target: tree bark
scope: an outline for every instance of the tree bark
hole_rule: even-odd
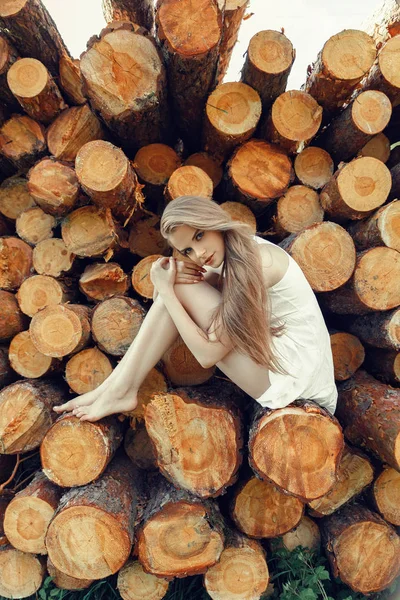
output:
[[[3,33],[0,36],[0,100],[10,112],[18,112],[20,108],[19,104],[9,87],[7,81],[7,72],[19,57],[18,53]]]
[[[391,37],[400,33],[400,8],[397,0],[384,0],[377,8],[377,9],[363,25],[363,29],[370,35],[372,36],[377,45],[383,43]]]
[[[213,375],[215,371],[215,366],[207,368],[203,368],[183,341],[180,335],[177,339],[162,357],[163,370],[170,383],[174,386],[191,386],[203,384],[209,380]]]
[[[388,39],[379,51],[377,60],[372,67],[362,85],[363,90],[379,90],[387,95],[391,102],[394,108],[400,103],[400,78],[398,70],[398,57],[400,53],[400,38],[397,34],[395,37]]]
[[[15,336],[10,343],[9,352],[9,357],[10,363],[15,372],[23,377],[31,379],[36,379],[48,375],[55,370],[59,370],[60,365],[58,360],[51,357],[46,356],[37,350],[32,341],[29,331],[22,331]]]
[[[42,241],[53,237],[53,230],[56,226],[56,219],[51,215],[44,212],[38,205],[27,209],[18,216],[16,220],[16,231],[19,237],[31,246],[33,246]]]
[[[1,307],[0,316],[0,341],[4,341],[10,339],[20,332],[25,329],[27,320],[21,311],[17,302],[15,295],[7,291],[0,290],[0,303]]]
[[[118,295],[124,295],[128,292],[129,284],[128,276],[124,272],[118,263],[92,263],[86,267],[79,280],[79,288],[89,301],[100,302]]]
[[[33,554],[22,552],[14,548],[10,545],[0,547],[0,594],[8,598],[25,598],[37,592],[42,585],[45,574],[45,563],[44,559]]]
[[[93,310],[91,327],[93,338],[101,350],[113,356],[122,356],[125,354],[139,330],[145,315],[145,311],[137,300],[126,297],[114,297],[98,304]]]
[[[4,123],[0,130],[0,151],[3,155],[17,171],[23,171],[29,168],[47,153],[44,129],[42,125],[27,116],[15,115]]]
[[[331,344],[334,367],[335,381],[343,381],[348,379],[354,375],[354,374],[364,361],[365,355],[364,347],[356,336],[346,332],[335,332],[330,335]]]
[[[400,251],[400,201],[396,200],[384,205],[374,213],[368,219],[358,222],[350,224],[348,230],[353,239],[358,250],[364,250],[378,246],[385,246]]]
[[[79,395],[89,392],[97,388],[113,371],[112,365],[108,357],[104,354],[96,347],[80,351],[67,361],[65,369],[65,379],[72,391]]]
[[[324,213],[319,201],[319,196],[317,192],[303,185],[296,185],[290,187],[282,197],[277,202],[276,214],[274,218],[274,228],[277,235],[282,238],[286,237],[293,233],[299,233],[304,229],[312,225],[323,221]]]
[[[64,217],[74,208],[80,191],[79,182],[74,170],[70,167],[52,158],[44,158],[31,169],[28,174],[28,190],[35,201],[45,212],[57,217]]]
[[[400,385],[400,352],[396,350],[384,350],[375,348],[373,349],[367,349],[365,364],[364,368],[376,378],[385,383],[396,387]]]
[[[400,308],[395,308],[394,310],[386,312],[379,312],[369,315],[359,317],[350,325],[350,331],[359,337],[362,342],[371,346],[391,350],[400,350]]]
[[[52,306],[72,301],[76,295],[76,291],[70,284],[69,287],[65,281],[59,281],[51,277],[42,275],[33,275],[26,279],[21,285],[16,296],[20,307],[23,313],[31,317],[47,306]]]
[[[87,100],[83,93],[83,83],[81,75],[79,59],[71,59],[68,55],[64,55],[60,58],[59,65],[59,80],[61,88],[70,104],[75,105],[83,105]]]
[[[23,241],[14,236],[0,238],[0,289],[12,291],[18,289],[24,280],[31,274],[32,268],[32,250],[30,246]]]
[[[400,511],[397,499],[400,488],[400,473],[395,469],[386,466],[375,480],[372,486],[371,491],[374,503],[376,508],[385,520],[395,526],[400,526]]]
[[[7,179],[0,185],[0,212],[9,220],[14,221],[25,211],[30,208],[36,206],[35,202],[28,189],[27,180],[22,177],[15,176]]]
[[[223,11],[223,21],[222,36],[219,51],[219,55],[217,71],[217,84],[221,83],[228,69],[233,49],[237,41],[240,27],[250,0],[217,0],[218,4]]]
[[[154,20],[154,10],[151,0],[135,0],[133,3],[132,0],[102,0],[103,15],[107,23],[114,21],[130,21],[145,28],[149,31],[153,30]]]

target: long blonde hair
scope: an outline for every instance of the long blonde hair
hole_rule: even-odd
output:
[[[279,335],[282,327],[271,327],[269,303],[262,272],[261,257],[250,229],[247,225],[231,220],[229,214],[213,201],[200,197],[182,196],[170,202],[166,207],[161,219],[160,230],[165,239],[178,226],[185,225],[204,231],[219,231],[223,233],[225,246],[225,256],[222,273],[222,301],[213,316],[213,320],[218,326],[217,337],[220,338],[222,331],[226,333],[238,351],[249,356],[252,360],[274,372],[283,372],[273,350],[273,335]]]

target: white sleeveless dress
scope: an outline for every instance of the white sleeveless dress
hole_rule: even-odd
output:
[[[261,405],[273,409],[285,407],[296,399],[310,399],[327,409],[333,414],[337,404],[337,391],[334,378],[334,370],[329,333],[314,293],[301,269],[293,258],[288,255],[289,263],[286,273],[278,283],[268,289],[273,325],[284,324],[283,334],[273,338],[274,348],[277,357],[286,374],[269,372],[271,385],[257,400]],[[255,235],[255,239],[259,244],[272,243]]]

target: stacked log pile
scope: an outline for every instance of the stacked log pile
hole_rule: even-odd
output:
[[[283,32],[259,31],[250,42],[240,82],[221,82],[248,2],[241,0],[159,0],[154,13],[150,1],[103,0],[108,26],[90,41],[80,60],[72,59],[41,0],[0,0],[0,596],[27,597],[40,588],[47,569],[60,589],[85,589],[94,581],[118,572],[118,585],[122,598],[164,598],[172,579],[201,573],[210,598],[261,598],[269,584],[265,541],[280,536],[288,549],[307,542],[319,528],[334,573],[354,590],[366,594],[386,589],[400,573],[400,493],[400,199],[400,156],[389,146],[400,139],[394,111],[400,99],[400,39],[394,26],[385,29],[380,47],[365,31],[346,30],[330,37],[310,70],[303,90],[285,90],[296,52]],[[212,368],[204,369],[179,338],[141,386],[138,407],[128,415],[111,416],[95,423],[83,422],[68,413],[58,417],[51,407],[96,388],[108,377],[135,338],[152,299],[151,263],[170,252],[159,231],[160,214],[168,201],[185,194],[217,199],[231,216],[283,246],[300,265],[319,300],[330,331],[339,399],[335,417],[311,401],[300,400],[276,411],[263,409]],[[40,452],[40,464],[23,485],[12,484],[20,463],[34,452]]]

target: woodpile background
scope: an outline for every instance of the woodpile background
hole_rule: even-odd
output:
[[[221,83],[248,4],[246,0],[165,0],[159,0],[155,12],[151,0],[103,0],[108,26],[90,41],[80,60],[73,60],[41,0],[0,0],[0,543],[0,596],[22,598],[39,590],[47,570],[61,589],[85,589],[94,581],[118,572],[118,588],[123,599],[164,598],[172,579],[201,573],[211,599],[258,599],[268,587],[268,540],[281,536],[289,550],[297,544],[318,545],[319,531],[334,574],[354,590],[366,594],[386,589],[400,573],[400,215],[400,153],[394,144],[400,140],[400,19],[392,4],[370,33],[347,29],[329,38],[311,67],[302,90],[285,90],[296,52],[283,32],[261,30],[251,39],[239,82]],[[260,235],[281,244],[300,265],[320,301],[330,332],[340,400],[335,418],[312,402],[300,401],[277,411],[262,409],[213,368],[203,369],[179,339],[143,383],[136,411],[90,423],[51,411],[54,405],[98,387],[108,376],[133,340],[151,302],[150,264],[169,251],[159,232],[159,217],[167,201],[188,193],[218,200],[234,219],[244,220]],[[37,466],[24,478],[23,463]]]

